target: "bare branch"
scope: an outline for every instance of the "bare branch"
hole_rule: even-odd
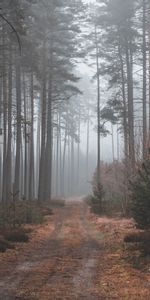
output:
[[[11,23],[12,22],[9,22],[1,13],[0,16],[12,29],[16,36],[18,42],[20,55],[21,55],[21,45],[20,38],[18,33],[14,27]]]

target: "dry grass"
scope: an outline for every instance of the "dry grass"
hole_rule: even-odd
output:
[[[101,256],[100,254],[100,259],[97,265],[97,275],[95,281],[96,288],[98,293],[105,299],[116,299],[120,300],[124,299],[135,300],[150,300],[150,258],[145,258],[141,256],[139,251],[134,247],[126,245],[124,241],[125,236],[141,236],[135,227],[134,221],[131,219],[126,219],[116,218],[116,219],[104,217],[99,218],[93,215],[90,218],[93,225],[99,232],[103,232],[105,235],[105,250]]]
[[[129,219],[99,217],[92,214],[88,210],[83,211],[80,205],[63,209],[57,208],[54,209],[54,215],[46,216],[44,224],[34,225],[26,225],[25,230],[33,231],[29,233],[30,239],[29,244],[18,244],[14,249],[0,254],[0,278],[3,280],[5,274],[7,283],[7,275],[12,273],[12,282],[16,283],[21,276],[21,281],[16,288],[15,292],[17,296],[23,299],[40,299],[45,300],[52,299],[90,299],[120,300],[124,299],[135,300],[150,300],[150,262],[148,257],[146,258],[141,257],[139,251],[129,244],[124,243],[124,236],[135,234],[139,232],[135,227],[133,220]],[[89,269],[91,281],[88,292],[86,289],[86,268],[84,264],[89,258],[94,260],[94,265]],[[79,284],[81,297],[78,297],[78,292],[73,279],[77,277],[83,276]],[[97,248],[93,248],[96,243],[100,246]],[[86,293],[86,297],[82,296],[82,291]],[[15,268],[19,265],[19,269]]]

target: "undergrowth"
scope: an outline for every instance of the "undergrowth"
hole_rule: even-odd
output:
[[[5,205],[0,204],[0,228],[12,227],[13,228],[19,227],[24,224],[39,224],[43,222],[44,217],[40,208],[41,207],[38,207],[36,203],[31,202],[27,201],[11,201],[10,203],[6,203]]]
[[[142,255],[146,256],[150,256],[150,231],[144,231],[142,232],[129,234],[125,236],[124,241],[125,243],[130,244],[136,245],[136,247],[140,252]]]
[[[29,238],[27,234],[22,228],[17,229],[13,230],[12,230],[5,233],[4,236],[5,240],[12,242],[28,242]]]
[[[8,249],[13,249],[14,247],[14,243],[17,242],[28,242],[29,238],[28,234],[30,234],[22,227],[26,224],[41,224],[44,220],[44,216],[52,214],[52,210],[47,208],[45,208],[38,206],[36,202],[22,201],[17,201],[13,200],[13,201],[4,204],[0,204],[0,252],[4,252]]]
[[[4,252],[8,249],[14,249],[14,245],[8,241],[6,240],[2,237],[0,239],[0,252]]]

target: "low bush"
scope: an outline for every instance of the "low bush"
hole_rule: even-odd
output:
[[[132,215],[135,220],[137,228],[144,229],[150,229],[150,152],[149,155],[139,166],[137,172],[134,177],[130,183],[131,198],[132,206]]]
[[[89,200],[88,199],[88,204],[89,204],[91,208],[91,212],[92,212],[99,215],[100,214],[102,213],[102,209],[101,204],[99,200],[100,199],[98,199],[92,195],[91,196]]]
[[[24,224],[29,224],[33,223],[38,224],[42,223],[44,219],[42,212],[40,208],[37,204],[36,202],[22,201],[10,201],[12,202],[0,206],[0,228],[11,227],[15,228],[19,227]]]
[[[124,239],[124,242],[128,243],[143,242],[150,242],[150,232],[140,232],[138,233],[134,233],[126,235]]]
[[[33,203],[27,202],[25,206],[25,219],[24,223],[29,224],[40,224],[44,221],[44,217],[41,210],[37,205]]]
[[[25,231],[21,229],[16,229],[18,230],[11,230],[11,231],[4,234],[4,238],[8,241],[15,242],[28,242],[29,238],[28,236],[25,232]]]
[[[142,253],[142,254],[146,255],[150,255],[150,231],[146,231],[144,232],[134,233],[126,235],[124,239],[124,242],[127,243],[136,243],[138,248]]]
[[[92,212],[99,215],[100,214],[102,214],[103,210],[103,206],[102,204],[104,195],[104,191],[103,187],[101,183],[97,183],[97,180],[93,181],[92,188],[93,192],[93,196],[92,194],[90,202]]]
[[[3,238],[0,238],[0,252],[4,252],[8,249],[14,249],[14,245],[13,245]]]

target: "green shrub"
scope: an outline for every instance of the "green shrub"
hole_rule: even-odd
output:
[[[8,241],[15,242],[28,242],[29,238],[27,234],[23,231],[25,230],[19,229],[15,230],[11,230],[11,231],[4,234],[4,238]]]
[[[28,224],[35,223],[35,224],[42,223],[44,219],[41,209],[38,207],[37,203],[33,202],[25,201],[10,201],[12,202],[6,204],[2,206],[1,204],[0,209],[0,228],[9,227],[17,228],[24,224]]]
[[[130,184],[131,193],[132,211],[133,218],[134,218],[136,222],[136,226],[141,229],[150,229],[150,159],[146,159],[141,165],[139,168],[137,173],[134,178]]]
[[[26,210],[26,222],[24,223],[29,224],[40,224],[44,221],[44,217],[42,213],[39,208],[35,206],[27,205]]]
[[[8,249],[14,249],[14,245],[13,245],[4,239],[5,238],[0,238],[0,252],[4,252]]]
[[[126,243],[136,243],[139,250],[145,255],[150,255],[150,232],[148,231],[144,232],[142,232],[129,234],[125,236],[124,241]]]
[[[124,237],[124,242],[129,243],[134,243],[143,242],[147,243],[150,242],[150,232],[140,232],[138,233],[133,233],[129,234]]]
[[[93,196],[91,198],[91,204],[92,212],[96,213],[97,214],[101,214],[103,211],[103,207],[102,202],[104,194],[104,192],[103,187],[101,183],[97,183],[97,180],[94,180],[92,188],[93,188]]]

